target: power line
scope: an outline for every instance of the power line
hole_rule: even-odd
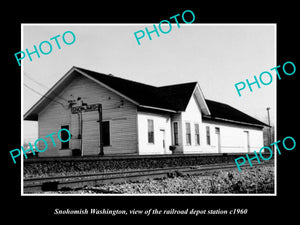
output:
[[[22,84],[29,89],[37,94],[41,95],[43,97],[53,101],[61,105],[65,108],[65,107],[62,103],[55,100],[44,95],[30,87],[24,83]]]
[[[52,98],[46,96],[37,91],[24,83],[24,87],[25,86],[29,89],[37,94],[42,96],[43,97],[53,101],[61,105],[65,108],[65,107],[62,103],[57,101]],[[29,79],[35,83],[39,85],[48,90],[50,89],[50,88],[43,84],[37,81],[31,77],[26,73],[24,71],[24,75]],[[53,93],[57,94],[53,96],[67,102],[69,101],[63,98],[58,96],[58,94],[53,91],[51,91],[53,92],[48,94],[51,95]],[[121,103],[121,105],[111,108],[103,109],[101,110],[108,110],[120,108],[120,106],[124,104],[125,103]]]
[[[43,97],[53,101],[61,105],[65,108],[65,107],[62,103],[57,101],[52,98],[46,96],[37,91],[26,84],[24,82],[24,86],[25,86],[29,89],[37,94],[42,96]],[[120,108],[120,106],[117,106],[115,107],[103,109],[101,110],[108,110]],[[54,96],[56,97],[60,98],[58,96]],[[63,100],[67,101],[64,99],[63,99]]]
[[[24,72],[24,75],[29,79],[35,83],[41,86],[47,90],[47,92],[50,88],[43,84],[37,81],[28,75],[26,75],[28,74]],[[58,95],[58,94],[53,91],[51,91],[53,92],[48,94],[51,94],[55,97],[59,98],[64,101],[68,102],[69,101],[59,96]],[[55,94],[52,94],[53,93]]]
[[[46,89],[50,89],[50,88],[43,84],[35,80],[31,77],[27,75],[28,74],[24,72],[24,75],[32,81],[41,86],[45,88]]]

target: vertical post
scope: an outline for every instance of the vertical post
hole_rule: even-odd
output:
[[[100,142],[100,149],[99,156],[103,156],[104,155],[103,146],[103,134],[102,129],[103,131],[102,126],[102,105],[100,104],[98,104],[99,121],[99,128],[100,136],[99,134]]]
[[[80,118],[80,126],[79,124],[80,128],[80,138],[81,152],[81,156],[84,156],[83,147],[83,118],[82,111],[81,109],[79,113],[78,111],[78,114]]]

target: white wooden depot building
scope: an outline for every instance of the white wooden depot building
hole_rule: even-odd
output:
[[[81,156],[98,155],[100,151],[100,140],[103,147],[104,155],[123,154],[135,154],[139,155],[154,154],[172,154],[171,146],[175,146],[174,153],[231,153],[250,152],[263,148],[263,127],[268,125],[226,104],[205,99],[200,87],[197,82],[158,87],[144,84],[76,67],[72,67],[44,96],[25,113],[24,119],[38,121],[38,138],[43,138],[53,132],[57,132],[62,128],[68,129],[72,136],[69,142],[61,143],[56,136],[53,136],[57,145],[48,144],[48,148],[45,152],[39,153],[39,157],[71,156],[74,149],[79,149]],[[102,108],[102,127],[99,126],[99,103]],[[39,149],[44,149],[43,142],[39,142]]]

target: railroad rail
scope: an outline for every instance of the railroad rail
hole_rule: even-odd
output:
[[[47,191],[57,191],[61,189],[72,188],[79,188],[85,186],[94,186],[102,184],[120,183],[129,182],[139,181],[148,179],[161,178],[172,177],[184,175],[194,175],[201,174],[207,172],[236,168],[236,164],[226,164],[223,163],[219,164],[211,164],[196,166],[172,167],[165,168],[151,169],[147,169],[127,171],[123,171],[100,173],[81,174],[77,175],[57,176],[53,176],[38,178],[28,178],[24,179],[23,185],[23,189],[24,193],[31,193]],[[257,164],[253,164],[253,166],[266,165],[274,164],[274,162],[265,163]],[[243,165],[242,168],[251,167],[248,165]]]

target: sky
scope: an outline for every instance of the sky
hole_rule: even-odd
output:
[[[180,24],[180,29],[174,23],[170,32],[166,34],[159,32],[159,38],[155,33],[151,33],[152,41],[146,36],[140,40],[141,44],[139,46],[133,33],[141,30],[145,31],[145,26],[151,31],[155,23],[157,27],[160,21],[151,24],[22,24],[22,52],[26,49],[30,52],[34,51],[34,44],[37,48],[42,41],[49,41],[52,45],[52,52],[47,55],[40,54],[40,58],[35,54],[31,55],[32,61],[26,56],[22,61],[22,101],[23,115],[73,66],[80,67],[102,73],[108,74],[135,81],[156,86],[160,86],[197,81],[204,95],[208,99],[228,104],[262,121],[267,123],[267,107],[270,107],[271,124],[274,124],[276,111],[276,78],[275,71],[269,70],[276,66],[276,24]],[[269,85],[258,87],[253,85],[253,93],[247,89],[241,91],[241,98],[235,88],[235,84],[244,80],[254,81],[254,76],[258,77],[264,71],[269,71],[273,76],[273,82]],[[37,122],[24,121],[24,140],[33,140],[37,138]],[[65,45],[61,38],[66,31],[72,31],[76,38],[74,43],[70,45]],[[62,49],[58,49],[55,40],[49,40],[56,35]],[[67,43],[73,39],[70,35],[65,35]],[[43,50],[47,51],[47,44],[43,44]],[[168,25],[165,25],[162,30],[168,30]]]

